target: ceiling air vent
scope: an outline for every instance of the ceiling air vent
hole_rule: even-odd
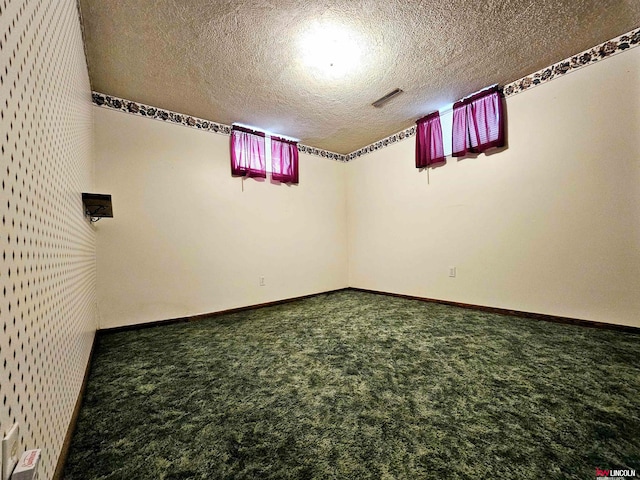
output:
[[[397,88],[382,97],[372,103],[373,106],[378,108],[381,107],[390,100],[403,92],[404,91],[399,88]]]

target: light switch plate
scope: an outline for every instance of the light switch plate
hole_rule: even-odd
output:
[[[19,460],[19,426],[16,422],[11,428],[2,441],[2,480],[9,480],[12,472]]]

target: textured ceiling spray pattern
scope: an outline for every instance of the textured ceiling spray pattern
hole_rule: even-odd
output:
[[[640,25],[640,0],[322,0],[232,0],[150,0],[124,1],[80,0],[85,28],[86,50],[93,90],[164,109],[223,123],[241,122],[300,139],[301,143],[345,155],[413,126],[414,120],[490,84],[504,85]],[[361,53],[343,76],[332,74],[307,64],[307,40],[322,31],[314,43],[329,47],[340,40],[346,52],[358,46]],[[396,87],[405,92],[378,110],[370,103]]]
[[[96,327],[95,274],[95,233],[82,213],[81,191],[92,189],[91,109],[90,90],[75,0],[0,0],[0,59],[0,123],[2,127],[0,173],[0,394],[0,432],[5,432],[17,421],[20,425],[21,448],[43,448],[43,461],[39,478],[47,479],[52,477],[82,381]]]

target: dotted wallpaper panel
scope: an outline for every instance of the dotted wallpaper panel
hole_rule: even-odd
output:
[[[0,122],[1,126],[0,201],[0,433],[5,434],[16,421],[20,426],[21,449],[39,448],[43,450],[39,479],[52,478],[83,378],[97,324],[95,285],[95,230],[83,215],[81,192],[92,191],[93,169],[91,95],[76,0],[0,0]]]

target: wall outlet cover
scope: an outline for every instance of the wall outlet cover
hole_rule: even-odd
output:
[[[19,426],[16,422],[11,428],[2,441],[2,480],[8,480],[19,459]]]

